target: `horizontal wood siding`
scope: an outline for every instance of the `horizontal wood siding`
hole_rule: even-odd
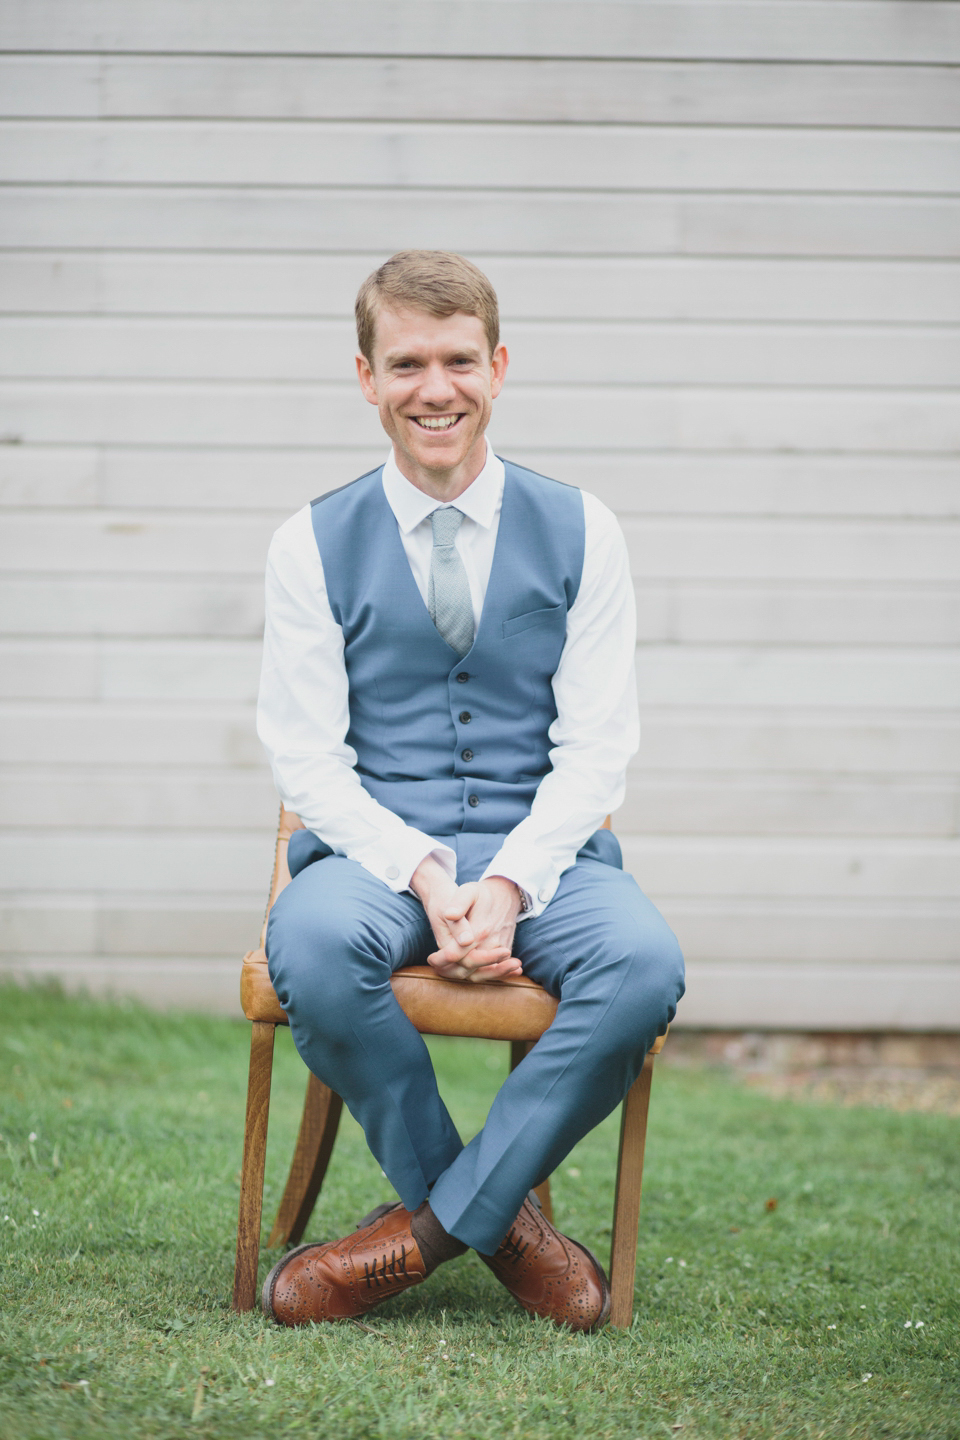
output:
[[[960,1023],[960,20],[957,0],[702,0],[366,1],[10,0],[0,11],[0,926],[4,966],[16,973],[237,1012],[238,954],[257,939],[277,805],[254,731],[265,550],[272,530],[293,508],[380,462],[385,440],[352,381],[352,297],[370,268],[402,245],[449,247],[470,254],[498,286],[512,370],[490,433],[501,452],[598,494],[622,516],[638,594],[644,735],[618,823],[628,865],[674,925],[690,963],[682,1023],[710,1026],[955,1029]]]

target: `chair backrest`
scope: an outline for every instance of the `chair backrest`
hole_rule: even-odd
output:
[[[278,895],[290,882],[291,878],[287,860],[287,854],[290,838],[294,832],[304,827],[298,816],[281,805],[275,851],[275,858],[269,894],[260,937],[261,948],[265,945],[267,924],[270,911]]]

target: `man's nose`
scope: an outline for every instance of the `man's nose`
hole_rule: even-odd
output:
[[[448,403],[455,397],[456,391],[449,374],[442,363],[437,362],[426,366],[421,375],[419,390],[419,397],[425,403],[438,406]]]

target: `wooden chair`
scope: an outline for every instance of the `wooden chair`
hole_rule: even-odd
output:
[[[402,1008],[420,1033],[509,1040],[513,1069],[553,1021],[558,1002],[530,979],[522,977],[487,986],[444,980],[426,965],[403,969],[393,976],[392,986]],[[256,1300],[269,1103],[276,1026],[288,1023],[269,979],[265,950],[266,917],[259,949],[244,956],[241,983],[241,1008],[253,1024],[242,1167],[233,1307],[238,1313],[252,1309]],[[639,1209],[653,1056],[663,1048],[664,1036],[654,1043],[639,1077],[623,1101],[610,1259],[611,1325],[628,1327],[632,1320]],[[267,1244],[297,1244],[308,1223],[329,1164],[342,1108],[342,1099],[310,1073],[298,1138],[286,1186]],[[278,894],[290,881],[286,850],[292,833],[303,826],[296,816],[282,808],[267,916]],[[547,1218],[553,1219],[548,1179],[537,1192]]]

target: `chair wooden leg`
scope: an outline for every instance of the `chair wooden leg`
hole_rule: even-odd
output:
[[[342,1098],[311,1074],[308,1079],[303,1113],[295,1150],[285,1189],[267,1244],[271,1246],[288,1242],[295,1245],[301,1238],[314,1208],[332,1153],[342,1109]]]
[[[552,1202],[549,1177],[534,1189],[543,1213],[548,1221],[552,1224],[553,1220]],[[536,1041],[511,1041],[511,1054],[510,1067],[511,1071],[516,1068],[526,1055],[535,1045]]]
[[[553,1220],[552,1200],[551,1196],[550,1181],[548,1178],[535,1188],[535,1192],[540,1202],[542,1212],[548,1221],[552,1224]]]
[[[610,1325],[627,1328],[632,1322],[639,1217],[648,1111],[653,1068],[653,1056],[648,1054],[641,1073],[623,1101],[610,1261],[611,1303]]]
[[[233,1306],[236,1312],[248,1311],[255,1307],[268,1121],[275,1032],[275,1024],[253,1021],[243,1151]]]
[[[519,1040],[510,1041],[510,1070],[513,1071],[525,1057],[531,1047],[530,1042]]]

